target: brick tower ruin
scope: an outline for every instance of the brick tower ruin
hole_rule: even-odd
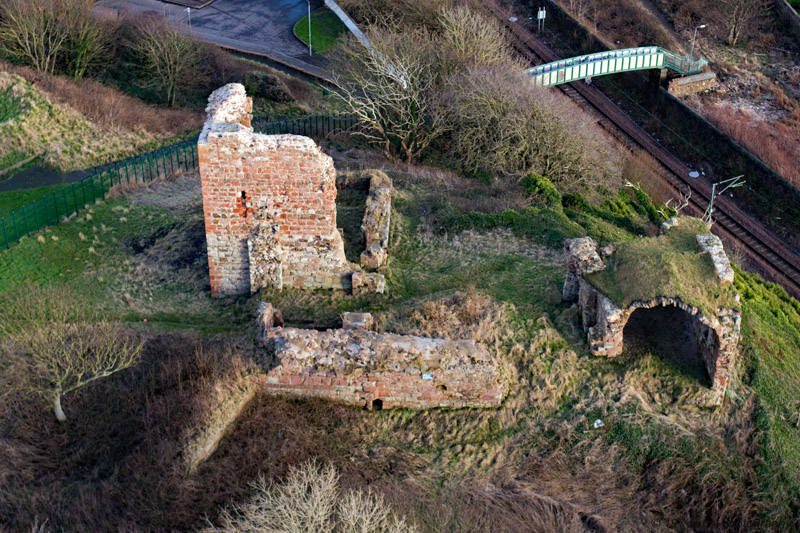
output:
[[[321,151],[312,139],[295,135],[256,135],[250,125],[252,104],[241,84],[229,84],[210,94],[205,125],[198,141],[198,151],[202,188],[211,290],[213,296],[218,296],[254,292],[263,287],[350,288],[352,268],[346,262],[342,238],[336,226],[336,177],[332,159]]]

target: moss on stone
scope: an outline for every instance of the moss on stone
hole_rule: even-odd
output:
[[[623,309],[636,301],[644,301],[660,296],[679,298],[686,303],[709,313],[720,307],[739,309],[740,305],[735,298],[736,292],[733,284],[720,282],[710,256],[701,252],[696,240],[696,234],[709,233],[704,223],[696,218],[682,217],[677,225],[668,230],[664,235],[637,239],[619,244],[616,252],[605,260],[607,269],[587,275],[586,279]]]

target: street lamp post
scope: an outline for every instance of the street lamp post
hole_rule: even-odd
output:
[[[694,49],[697,32],[698,29],[702,29],[706,27],[706,26],[707,25],[703,24],[694,28],[694,32],[693,37],[690,54],[691,59],[693,60],[693,51]]]
[[[307,0],[308,10],[308,39],[309,56],[312,56],[311,33],[311,11],[310,0]]]

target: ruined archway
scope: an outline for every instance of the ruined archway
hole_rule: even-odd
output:
[[[623,353],[636,356],[649,353],[659,358],[689,377],[707,387],[711,386],[708,360],[710,355],[701,342],[701,324],[685,311],[675,306],[658,306],[650,308],[634,308],[623,328]],[[712,329],[711,336],[716,337]]]
[[[709,233],[704,223],[696,218],[672,219],[663,225],[663,235],[656,237],[640,238],[620,244],[619,248],[612,245],[599,249],[596,241],[587,237],[569,240],[564,244],[568,269],[563,291],[563,300],[577,301],[591,354],[615,358],[638,341],[636,337],[650,345],[661,343],[668,353],[666,359],[687,371],[712,389],[714,403],[721,403],[733,370],[740,333],[741,309],[733,281],[734,274],[720,240]]]

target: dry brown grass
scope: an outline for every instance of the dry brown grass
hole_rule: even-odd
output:
[[[199,129],[202,125],[203,117],[201,113],[184,109],[167,109],[147,104],[118,90],[91,79],[78,80],[64,76],[49,75],[32,68],[0,63],[0,70],[19,75],[49,95],[52,100],[70,106],[102,128],[110,131],[119,130],[137,131],[142,130],[154,133],[173,135],[186,131]]]
[[[710,122],[786,179],[796,187],[800,187],[800,165],[798,165],[798,154],[800,154],[800,121],[793,116],[781,121],[764,119],[747,110],[737,109],[725,104],[705,107],[704,114]]]

